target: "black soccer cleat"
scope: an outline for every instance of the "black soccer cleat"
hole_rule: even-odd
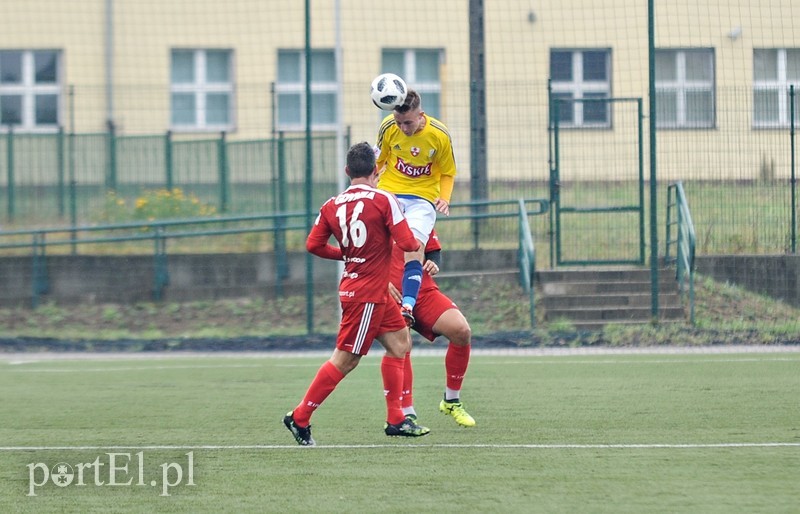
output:
[[[426,435],[430,432],[430,429],[426,427],[418,425],[407,417],[399,424],[393,424],[385,423],[385,435],[393,437],[397,436],[408,437],[420,437]]]
[[[303,427],[299,427],[295,422],[293,416],[293,411],[289,411],[283,419],[284,424],[293,435],[297,443],[302,446],[314,446],[315,442],[311,435],[311,426]]]

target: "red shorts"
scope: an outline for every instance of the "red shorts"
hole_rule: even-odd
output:
[[[433,333],[433,326],[442,314],[446,311],[453,308],[458,309],[457,305],[437,288],[431,288],[420,292],[415,306],[413,311],[415,322],[413,329],[431,342],[440,334]]]
[[[401,314],[399,306],[395,302],[376,303],[342,302],[342,316],[336,346],[340,350],[359,355],[366,355],[369,350],[374,339],[385,333],[401,330],[406,327],[405,321]]]

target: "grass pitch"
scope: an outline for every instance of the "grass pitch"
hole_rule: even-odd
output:
[[[129,355],[70,360],[53,356],[0,356],[0,512],[386,512],[408,510],[430,512],[796,512],[800,503],[800,417],[798,409],[800,351],[630,354],[611,350],[597,354],[577,351],[560,354],[473,354],[462,398],[479,425],[464,430],[437,410],[444,382],[443,355],[417,351],[415,401],[421,421],[433,430],[421,439],[390,439],[383,436],[384,407],[376,347],[318,411],[312,421],[318,448],[299,448],[282,424],[282,415],[298,402],[325,355]]]

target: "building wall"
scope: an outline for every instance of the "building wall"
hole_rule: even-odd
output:
[[[242,139],[271,137],[273,128],[270,89],[276,78],[277,49],[304,47],[305,15],[302,2],[239,0],[146,1],[140,0],[27,0],[4,6],[0,18],[0,48],[61,48],[64,55],[64,85],[75,86],[74,98],[65,93],[61,116],[66,126],[78,132],[103,132],[106,127],[105,8],[111,3],[114,14],[114,118],[120,134],[160,134],[169,127],[169,60],[171,48],[231,48],[235,52],[236,131],[228,137]],[[642,0],[603,0],[591,3],[580,0],[538,3],[525,0],[484,1],[485,15],[488,118],[488,166],[490,179],[548,180],[547,83],[550,48],[612,48],[612,89],[615,96],[644,97],[647,112],[647,8]],[[800,3],[789,0],[763,0],[756,3],[743,0],[656,2],[656,47],[711,47],[716,56],[717,125],[714,129],[661,131],[658,138],[659,173],[663,180],[684,179],[756,178],[763,161],[773,161],[777,177],[789,177],[789,159],[785,131],[752,130],[752,47],[800,47]],[[379,71],[381,48],[445,48],[446,60],[442,68],[443,106],[441,116],[451,129],[461,170],[459,180],[467,180],[470,172],[469,57],[469,2],[408,0],[391,12],[363,0],[341,1],[343,64],[343,122],[354,140],[373,140],[379,115],[365,96],[370,79]],[[590,180],[610,178],[597,163],[614,162],[619,144],[629,144],[631,123],[620,119],[612,130],[580,130],[575,147],[593,156],[590,165],[565,153],[565,166],[574,166],[576,178]],[[312,1],[311,46],[331,49],[336,44],[334,1]],[[728,35],[739,26],[742,35],[734,39]]]

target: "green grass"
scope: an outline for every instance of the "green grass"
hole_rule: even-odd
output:
[[[800,503],[796,472],[800,466],[800,427],[797,416],[800,353],[785,351],[762,353],[623,354],[473,355],[462,398],[479,423],[474,429],[463,429],[436,410],[443,383],[442,355],[417,355],[415,400],[421,420],[433,430],[421,440],[388,440],[382,433],[384,410],[376,350],[344,381],[312,419],[319,448],[298,448],[279,420],[299,400],[324,356],[224,356],[160,355],[88,360],[1,361],[0,388],[3,392],[0,461],[0,512],[389,512],[409,509],[425,512],[792,512]],[[108,453],[130,453],[129,472],[118,472],[116,481],[138,480],[137,452],[142,452],[145,486],[98,486],[91,475],[84,486],[42,486],[29,498],[29,463],[105,463],[100,479],[108,482]],[[184,468],[184,482],[161,496],[161,464],[178,463]],[[194,485],[187,485],[188,453],[192,452]]]

